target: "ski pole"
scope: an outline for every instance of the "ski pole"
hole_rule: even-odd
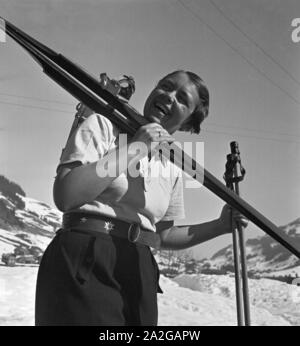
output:
[[[251,323],[250,314],[249,291],[248,286],[247,268],[246,249],[245,245],[243,229],[241,224],[237,222],[237,232],[239,239],[239,244],[241,264],[242,285],[243,291],[244,314],[245,324],[246,326],[250,326]],[[230,143],[231,149],[231,153],[234,157],[233,178],[234,178],[233,191],[238,195],[240,195],[239,182],[243,180],[245,174],[245,170],[241,164],[240,152],[239,150],[238,143],[234,141]]]
[[[234,227],[234,221],[232,217],[233,250],[235,270],[235,272],[236,301],[237,305],[237,318],[239,326],[250,326],[250,309],[248,288],[247,271],[246,256],[243,230],[241,224],[237,223],[237,227]],[[231,154],[227,155],[226,170],[224,176],[226,182],[226,186],[233,190],[239,196],[239,182],[242,181],[246,172],[241,163],[240,154],[237,142],[230,142]]]

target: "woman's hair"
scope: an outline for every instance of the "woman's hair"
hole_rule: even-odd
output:
[[[208,115],[209,111],[209,92],[207,87],[202,79],[196,74],[192,72],[188,71],[180,70],[172,72],[167,75],[160,80],[161,81],[178,73],[185,73],[189,78],[192,83],[196,86],[201,103],[197,106],[195,110],[188,119],[188,120],[184,122],[180,129],[182,131],[190,131],[191,133],[195,133],[199,134],[201,129],[200,125],[203,121]]]

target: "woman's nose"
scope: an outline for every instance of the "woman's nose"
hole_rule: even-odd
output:
[[[168,91],[170,92],[165,92],[164,94],[165,102],[168,102],[166,103],[171,104],[173,101],[175,97],[175,92],[173,91]]]

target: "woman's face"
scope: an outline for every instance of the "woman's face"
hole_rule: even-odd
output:
[[[183,72],[180,72],[163,79],[158,84],[151,93],[146,101],[144,108],[144,115],[149,121],[158,123],[163,127],[171,134],[178,130],[181,126],[189,117],[200,104],[200,100],[196,86],[190,80],[187,74]]]

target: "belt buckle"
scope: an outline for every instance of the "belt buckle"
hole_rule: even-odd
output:
[[[137,223],[132,223],[129,228],[128,231],[128,240],[133,243],[137,242],[141,232],[140,225]],[[132,234],[133,233],[135,234]]]
[[[113,230],[114,230],[114,226],[116,226],[110,221],[106,221],[108,222],[105,222],[104,226],[105,230],[109,233]]]

